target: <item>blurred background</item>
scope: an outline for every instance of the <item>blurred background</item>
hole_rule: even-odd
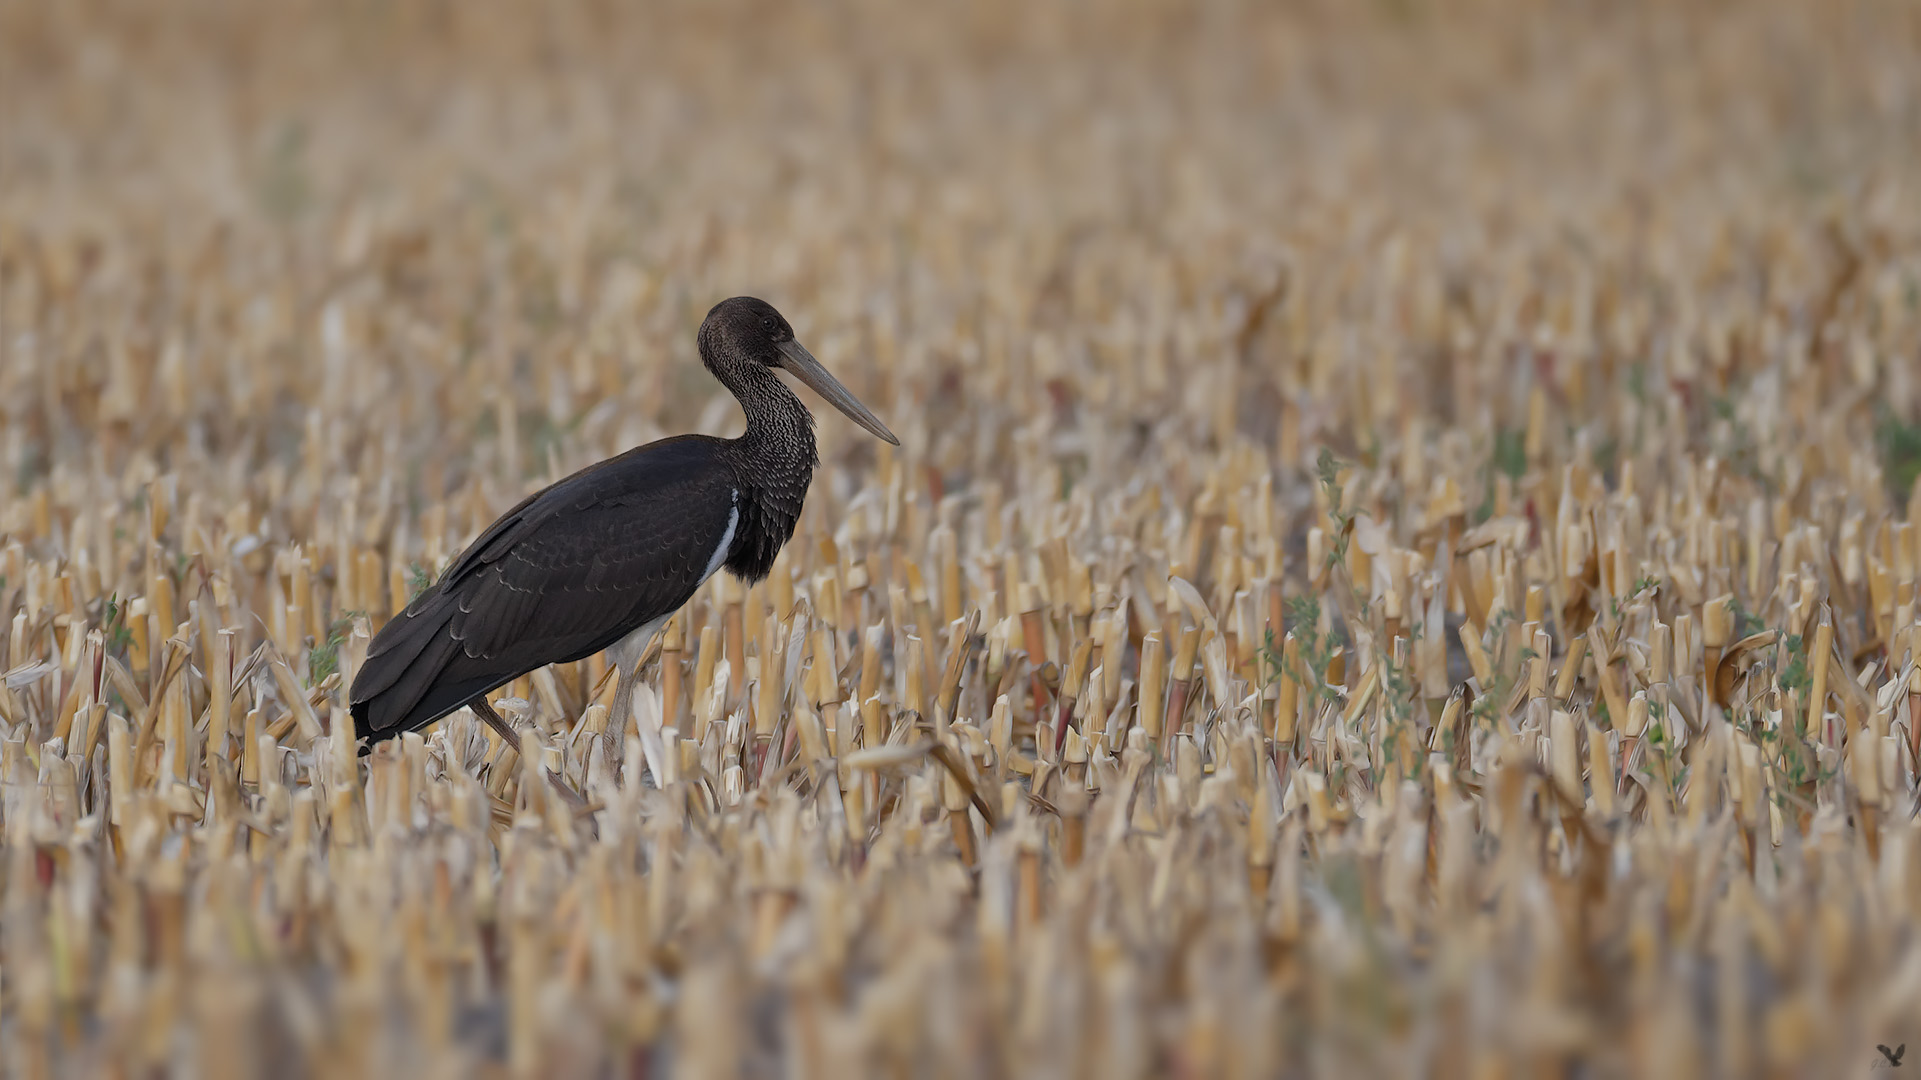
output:
[[[516,480],[670,431],[739,423],[693,362],[691,330],[714,300],[741,292],[766,296],[941,470],[977,473],[1045,396],[1050,424],[1152,427],[1167,438],[1207,440],[1228,423],[1297,464],[1302,444],[1362,450],[1416,414],[1481,429],[1520,426],[1529,388],[1545,381],[1557,408],[1640,367],[1718,397],[1748,359],[1711,338],[1739,311],[1775,310],[1785,331],[1851,260],[1901,262],[1885,288],[1913,288],[1915,148],[1921,145],[1921,15],[1900,2],[1761,3],[983,3],[960,5],[693,3],[88,3],[0,5],[0,271],[6,471],[15,482],[63,460],[143,454],[176,468],[195,455],[293,464],[305,442],[361,478],[406,477],[409,498],[439,499],[481,468]],[[1876,361],[1860,387],[1911,413],[1916,380]]]

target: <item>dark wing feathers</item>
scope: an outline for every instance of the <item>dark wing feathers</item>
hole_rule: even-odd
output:
[[[680,607],[694,593],[727,528],[737,481],[718,440],[686,436],[648,445],[580,472],[523,501],[483,532],[440,579],[377,633],[350,694],[358,735],[374,739],[423,726],[470,699],[548,663],[569,662],[604,649],[644,623]]]
[[[379,729],[372,727],[373,721],[387,720],[386,734],[396,734],[410,727],[402,721],[410,710],[415,716],[439,707],[438,715],[455,707],[467,698],[461,697],[442,708],[442,702],[459,694],[459,679],[448,679],[449,667],[460,655],[459,645],[444,632],[427,635],[417,625],[408,627],[422,642],[422,649],[408,665],[396,665],[393,681],[380,693],[371,697],[371,703],[380,707],[377,712],[369,711],[367,702],[358,699],[359,679],[355,684],[356,698],[353,705],[357,737],[378,737]]]

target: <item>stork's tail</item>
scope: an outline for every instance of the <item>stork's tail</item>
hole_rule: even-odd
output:
[[[460,644],[452,636],[449,625],[455,606],[448,596],[437,594],[425,598],[385,624],[372,641],[366,659],[355,676],[349,696],[356,736],[371,743],[419,728],[454,709],[485,687],[455,697],[464,681],[449,670],[461,652]]]

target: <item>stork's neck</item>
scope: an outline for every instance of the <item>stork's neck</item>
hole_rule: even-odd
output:
[[[739,486],[735,492],[738,526],[725,564],[732,573],[752,583],[768,575],[781,548],[794,532],[817,459],[812,416],[791,389],[768,368],[756,363],[717,369],[715,373],[740,402],[747,419],[746,432],[728,445]]]
[[[764,475],[752,478],[758,483],[797,484],[804,490],[818,461],[812,415],[792,390],[768,367],[754,363],[715,372],[742,405],[747,421],[745,433],[735,441],[745,463]]]

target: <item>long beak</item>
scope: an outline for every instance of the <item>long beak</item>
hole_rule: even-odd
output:
[[[782,358],[781,366],[792,374],[849,418],[875,436],[898,447],[899,441],[883,423],[821,365],[803,345],[791,340],[777,345]]]

